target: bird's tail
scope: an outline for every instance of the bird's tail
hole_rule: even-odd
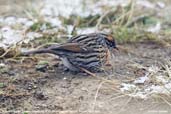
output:
[[[54,51],[49,49],[36,49],[38,50],[34,50],[23,52],[22,51],[21,56],[27,56],[35,54],[47,53],[51,53],[54,54]]]

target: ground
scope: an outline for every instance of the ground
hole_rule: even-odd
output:
[[[26,114],[54,114],[58,113],[65,114],[85,113],[100,114],[170,114],[171,112],[171,64],[170,60],[171,52],[171,29],[170,0],[142,0],[73,0],[64,1],[58,0],[29,0],[25,1],[21,0],[1,0],[0,3],[0,113],[15,114],[21,113]],[[39,47],[45,44],[52,43],[61,43],[66,41],[69,37],[80,34],[94,32],[98,31],[112,34],[116,40],[119,50],[115,52],[111,62],[114,69],[101,73],[97,73],[95,77],[80,73],[76,74],[65,71],[59,58],[52,55],[46,54],[34,55],[25,57],[16,55],[23,50],[28,50]]]
[[[0,109],[3,111],[14,110],[35,111],[41,111],[45,110],[54,111],[69,111],[73,111],[90,112],[95,111],[99,113],[108,113],[123,114],[127,113],[136,114],[152,114],[161,113],[168,114],[171,112],[171,108],[167,103],[160,99],[151,98],[145,99],[141,99],[130,97],[117,91],[115,85],[101,80],[98,78],[78,74],[74,75],[70,73],[64,73],[60,68],[53,65],[49,65],[49,69],[44,72],[36,71],[35,67],[38,60],[35,58],[28,58],[23,60],[21,65],[21,60],[12,61],[8,60],[10,72],[5,73],[1,74],[1,80],[4,84],[4,87],[2,89],[5,93],[1,95],[0,100]],[[136,73],[137,69],[133,67],[129,67],[128,65],[136,63],[141,64],[144,66],[148,66],[152,64],[159,64],[161,59],[170,56],[170,48],[162,46],[150,41],[138,43],[132,44],[125,44],[124,47],[129,50],[127,52],[122,50],[120,52],[116,52],[115,56],[112,61],[114,66],[113,75],[109,76],[105,74],[97,74],[101,78],[113,80],[118,80],[122,81],[132,76],[139,76],[141,75]],[[40,58],[47,60],[47,59],[53,63],[56,62],[52,56],[46,54],[46,58]],[[38,57],[42,57],[45,55],[41,55]],[[128,53],[130,49],[131,53]]]

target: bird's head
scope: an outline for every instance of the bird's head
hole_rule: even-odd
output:
[[[108,48],[112,48],[116,49],[117,48],[116,45],[115,40],[111,35],[107,35],[107,37],[105,37],[106,43],[108,47]]]
[[[103,34],[104,36],[103,35],[104,41],[104,42],[107,48],[112,52],[116,51],[117,50],[119,49],[116,47],[116,43],[114,37],[111,35]]]

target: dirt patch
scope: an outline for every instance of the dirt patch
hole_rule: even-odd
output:
[[[160,99],[156,99],[152,98],[144,99],[133,98],[119,92],[117,92],[112,84],[106,83],[100,80],[90,76],[86,76],[79,74],[74,75],[70,73],[64,73],[60,68],[53,64],[49,64],[49,65],[44,72],[37,71],[35,67],[40,59],[50,61],[50,63],[58,62],[52,56],[46,55],[40,55],[39,58],[28,58],[23,61],[19,60],[11,61],[13,60],[8,60],[2,61],[8,65],[9,72],[3,72],[0,77],[0,82],[4,84],[0,89],[1,94],[0,97],[0,110],[4,112],[5,111],[23,110],[26,111],[41,111],[45,110],[54,111],[70,111],[76,113],[75,111],[88,112],[95,111],[98,113],[112,113],[114,112],[120,114],[130,113],[135,114],[147,114],[162,113],[169,114],[171,111],[169,104],[164,101]],[[142,75],[143,71],[141,72],[136,69],[132,67],[128,67],[128,64],[132,64],[136,63],[140,64],[144,66],[149,66],[155,64],[159,64],[163,61],[159,61],[171,56],[170,47],[163,47],[154,43],[155,42],[147,42],[123,45],[127,51],[123,51],[117,52],[113,60],[114,69],[112,75],[98,74],[100,78],[101,77],[106,78],[111,80],[116,79],[122,81],[124,81],[130,78],[135,77]]]
[[[170,89],[168,89],[169,94],[165,94],[161,93],[153,94],[151,89],[155,87],[156,91],[160,90],[167,85],[166,89],[171,87],[171,63],[167,63],[167,59],[170,62],[171,51],[169,42],[170,42],[170,16],[168,12],[170,8],[169,0],[151,2],[151,0],[137,1],[124,6],[125,1],[118,1],[122,3],[116,8],[117,10],[107,12],[110,8],[115,9],[115,4],[119,4],[117,0],[105,2],[107,0],[101,1],[88,1],[87,3],[83,1],[83,11],[77,1],[75,5],[70,1],[65,2],[50,0],[52,1],[46,0],[43,2],[31,0],[24,1],[22,0],[1,0],[0,3],[0,30],[0,41],[3,45],[8,46],[7,44],[14,40],[14,44],[23,39],[28,38],[29,45],[29,49],[35,47],[39,46],[48,42],[64,42],[69,36],[67,35],[81,34],[96,31],[94,27],[95,25],[101,32],[105,29],[109,30],[116,37],[116,41],[120,43],[127,42],[137,42],[147,40],[155,40],[156,42],[149,41],[138,43],[132,43],[120,45],[120,51],[115,53],[115,55],[112,61],[113,65],[113,71],[111,72],[99,73],[97,78],[85,75],[86,74],[73,74],[70,72],[64,72],[60,62],[61,61],[50,55],[39,55],[23,58],[25,57],[0,60],[0,113],[22,113],[26,114],[39,113],[55,113],[59,112],[66,113],[100,113],[104,114],[108,113],[123,114],[129,113],[134,114],[171,114],[171,108]],[[41,60],[48,64],[40,65]],[[70,15],[73,7],[74,15]],[[41,38],[33,41],[29,39]],[[112,81],[121,82],[117,84]],[[84,7],[86,4],[91,7]],[[58,17],[58,13],[63,15],[59,16]],[[54,5],[46,5],[49,3]],[[96,14],[92,14],[95,10]],[[1,56],[5,50],[1,52]],[[99,11],[100,8],[103,12]],[[137,81],[138,78],[142,79]],[[100,15],[104,13],[106,15]],[[83,16],[90,14],[89,16]],[[164,46],[168,44],[168,47]]]

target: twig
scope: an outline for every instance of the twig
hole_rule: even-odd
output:
[[[95,27],[97,30],[98,30],[101,23],[105,17],[109,14],[113,12],[114,13],[118,10],[116,9],[112,10],[110,10],[106,12],[99,18]]]
[[[32,94],[28,93],[23,93],[13,94],[9,94],[3,93],[1,94],[0,95],[0,96],[7,97],[12,97],[12,98],[20,96],[30,96]]]
[[[167,100],[161,96],[158,95],[159,99],[160,98],[167,104],[171,107],[171,103]]]
[[[130,21],[132,17],[134,12],[135,0],[130,0],[130,7],[131,5],[130,14],[129,13],[127,21],[125,25],[126,26],[127,26],[129,22],[129,19]]]
[[[126,24],[126,27],[130,27],[131,26],[135,23],[145,18],[146,17],[152,16],[154,14],[145,14],[138,16],[134,18]]]
[[[111,84],[117,86],[115,85],[118,85],[122,82],[116,81],[115,82],[113,81],[102,78],[99,77],[95,74],[83,68],[80,68],[81,70],[85,72],[91,76],[92,76],[103,81]],[[114,87],[116,88],[118,87]]]
[[[104,82],[101,82],[98,87],[96,92],[93,104],[92,108],[93,112],[95,110],[95,106],[97,99],[99,91]]]

